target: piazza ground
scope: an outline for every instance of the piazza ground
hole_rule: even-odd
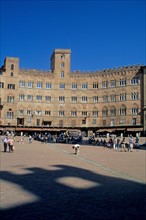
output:
[[[1,219],[13,219],[55,220],[67,220],[82,219],[86,220],[95,219],[146,219],[146,150],[135,150],[132,152],[118,152],[111,149],[96,146],[86,145],[81,145],[80,154],[75,155],[71,144],[65,144],[53,143],[45,144],[35,141],[31,144],[28,143],[28,139],[26,137],[24,144],[15,143],[15,150],[13,153],[3,152],[3,146],[1,142],[0,166],[1,176],[1,183],[0,187],[1,195]]]

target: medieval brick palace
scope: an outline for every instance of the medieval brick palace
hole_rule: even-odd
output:
[[[82,132],[102,132],[127,132],[134,132],[142,135],[146,135],[146,66],[135,65],[90,72],[83,72],[77,71],[71,72],[70,67],[70,59],[71,51],[68,49],[55,49],[52,54],[51,59],[50,71],[41,71],[33,69],[19,69],[19,58],[7,57],[5,59],[4,64],[0,69],[0,132],[4,129],[11,130],[28,132],[31,131],[37,131],[50,132],[70,130],[79,130]]]

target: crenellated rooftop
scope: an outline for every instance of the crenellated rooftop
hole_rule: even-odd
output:
[[[124,73],[128,71],[138,71],[143,65],[137,64],[139,65],[126,66],[114,68],[112,70],[112,68],[100,70],[86,71],[81,70],[83,71],[78,70],[72,71],[71,70],[70,74],[72,77],[75,76],[94,76],[92,75],[96,76],[107,75],[105,74],[109,75],[115,73],[121,73],[125,72]],[[30,69],[26,68],[28,69],[21,68],[19,71],[20,76],[21,75],[25,75],[42,76],[52,76],[55,74],[50,70],[42,70],[34,69]]]
[[[19,74],[22,75],[28,75],[39,76],[43,75],[41,76],[50,76],[48,75],[52,76],[52,74],[53,74],[51,70],[47,71],[49,70],[45,70],[31,69],[25,69],[23,68],[19,70]]]
[[[114,73],[119,73],[127,71],[136,71],[134,70],[138,71],[141,67],[141,66],[145,66],[143,65],[137,64],[139,65],[126,66],[115,68],[112,69],[112,68],[100,70],[88,71],[84,71],[76,70],[71,72],[72,75],[92,75],[90,74],[95,75],[109,74]]]

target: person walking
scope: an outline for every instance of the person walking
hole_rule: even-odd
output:
[[[110,149],[113,148],[113,140],[114,139],[110,138],[108,144],[108,145]]]
[[[120,146],[120,138],[117,138],[117,150],[119,150]]]
[[[134,141],[132,135],[130,135],[129,142],[129,151],[132,152],[133,150]]]
[[[135,145],[137,149],[141,148],[138,146],[140,145],[139,142],[139,137],[136,137],[135,141]]]
[[[114,150],[117,149],[117,138],[115,136],[113,139],[113,148]]]
[[[8,142],[8,137],[6,137],[8,136],[4,137],[3,142],[4,148],[4,152],[8,151],[7,150]]]
[[[19,144],[24,144],[24,140],[22,135],[20,138]]]
[[[10,138],[8,139],[9,151],[9,152],[13,152],[14,151],[14,147],[13,144],[14,146],[13,140],[14,139]]]
[[[124,137],[121,142],[121,152],[122,152],[124,148],[125,153],[127,151],[126,148],[126,146],[125,137]]]
[[[33,143],[32,142],[32,136],[30,134],[28,140],[29,138],[29,144]]]

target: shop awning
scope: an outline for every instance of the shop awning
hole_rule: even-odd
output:
[[[115,130],[111,129],[100,129],[96,131],[97,133],[100,132],[108,132],[106,133],[110,132],[113,132]]]
[[[143,128],[127,128],[127,131],[135,132],[138,131],[143,131]]]
[[[126,129],[124,128],[118,128],[114,129],[114,131],[124,131]]]
[[[30,128],[18,128],[18,127],[14,130],[17,131],[30,131],[32,129]]]
[[[10,127],[6,127],[5,130],[11,131],[15,131],[15,128]]]
[[[30,128],[26,127],[28,128],[24,127],[26,128],[22,127],[18,127],[14,130],[19,131],[66,131],[66,129],[56,128],[51,128],[45,127],[41,128],[43,127],[39,128]]]

